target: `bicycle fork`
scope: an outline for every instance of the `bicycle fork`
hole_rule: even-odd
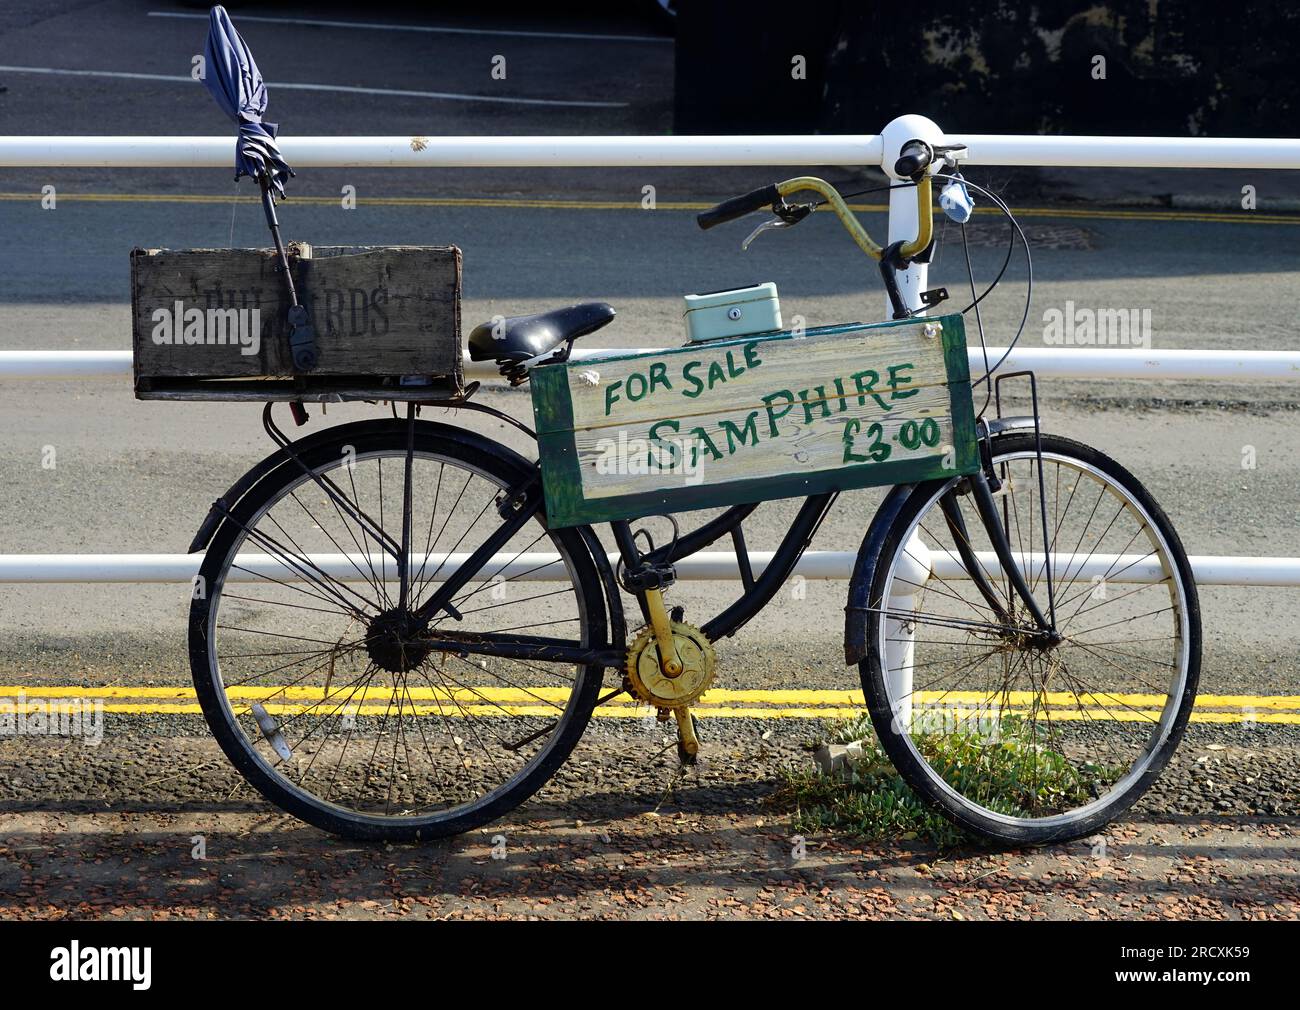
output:
[[[988,535],[1000,568],[1011,588],[1034,620],[1036,632],[1050,639],[1059,638],[1054,621],[1054,614],[1044,614],[1013,554],[1007,535],[1004,519],[999,513],[987,475],[982,470],[966,478],[966,486],[973,499],[983,527]],[[972,548],[966,524],[959,507],[955,489],[944,494],[940,501],[940,507],[950,532],[953,536],[961,562],[979,591],[1001,622],[1010,626],[1013,619],[1006,599],[998,592]],[[1045,542],[1045,573],[1051,598],[1051,581],[1050,546]]]

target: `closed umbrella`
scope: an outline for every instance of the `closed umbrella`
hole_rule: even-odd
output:
[[[278,125],[263,122],[268,102],[266,86],[249,47],[234,26],[224,8],[216,5],[210,11],[210,23],[205,48],[206,71],[203,82],[220,107],[238,126],[235,163],[236,180],[246,175],[256,180],[266,179],[277,198],[284,198],[284,181],[294,174],[283,158],[275,142]]]

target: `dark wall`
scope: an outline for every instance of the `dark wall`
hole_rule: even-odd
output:
[[[1194,0],[1113,0],[1092,5],[1044,0],[1034,3],[922,0],[887,4],[864,0],[815,0],[790,4],[680,0],[677,58],[677,132],[874,132],[903,111],[926,114],[952,132],[1300,136],[1296,59],[1300,46],[1300,6],[1285,2]],[[790,80],[791,54],[808,56],[808,80]],[[1106,79],[1093,78],[1094,56],[1105,57]]]
[[[813,132],[821,114],[824,101],[827,60],[840,20],[839,0],[813,0],[795,5],[781,5],[765,0],[678,0],[675,76],[675,131],[680,134]],[[792,59],[797,54],[807,58],[807,77],[801,80],[792,78]]]

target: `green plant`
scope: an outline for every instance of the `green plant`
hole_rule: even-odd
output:
[[[1002,718],[995,734],[966,731],[916,733],[912,738],[929,765],[955,789],[998,812],[1022,817],[1052,809],[1086,803],[1115,779],[1116,771],[1091,762],[1077,763],[1037,741],[1031,721],[1011,716]],[[900,777],[877,740],[869,719],[865,716],[841,725],[830,734],[829,743],[862,742],[862,756],[853,760],[841,774],[825,775],[812,771],[788,770],[774,801],[793,812],[793,827],[800,832],[839,831],[876,840],[921,838],[944,849],[973,840],[917,796]]]

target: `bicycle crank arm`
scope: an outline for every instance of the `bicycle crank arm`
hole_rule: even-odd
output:
[[[692,759],[698,755],[700,747],[700,742],[695,732],[694,721],[688,706],[672,710],[677,724],[679,747],[683,754]]]
[[[682,673],[683,665],[674,642],[671,623],[663,601],[662,590],[655,589],[645,591],[645,599],[653,632],[657,643],[661,669],[666,676],[675,677]]]

